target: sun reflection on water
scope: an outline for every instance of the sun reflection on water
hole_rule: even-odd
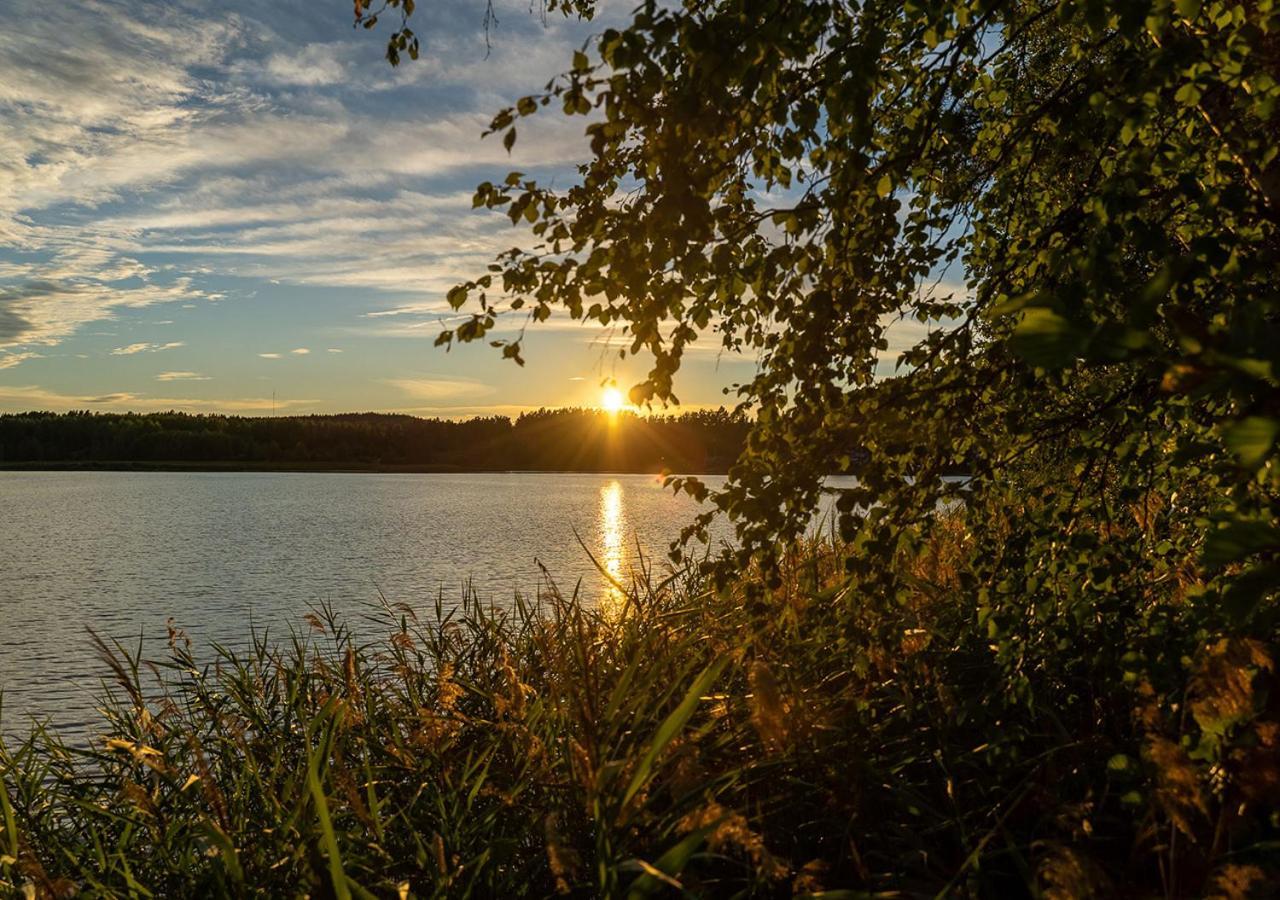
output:
[[[602,486],[600,493],[600,563],[613,581],[624,584],[623,576],[624,530],[623,493],[621,483],[615,479]],[[605,582],[600,603],[606,613],[613,614],[620,612],[624,603],[624,595],[615,584]]]

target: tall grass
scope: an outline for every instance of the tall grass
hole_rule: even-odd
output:
[[[501,610],[467,594],[455,608],[387,604],[355,625],[324,609],[286,642],[257,638],[247,653],[219,650],[204,664],[176,628],[161,659],[149,663],[120,645],[100,646],[115,678],[95,744],[79,749],[36,727],[27,741],[0,747],[0,889],[31,895],[408,897],[479,896],[1029,896],[1249,894],[1275,873],[1277,820],[1263,801],[1279,784],[1272,647],[1257,641],[1207,648],[1185,633],[1193,676],[1159,684],[1104,680],[1097,647],[1065,647],[1057,667],[1034,672],[1029,689],[1011,690],[1007,665],[993,652],[962,570],[966,537],[959,526],[941,529],[902,565],[917,588],[911,600],[888,607],[836,572],[836,559],[819,544],[792,549],[783,583],[760,600],[752,572],[719,591],[688,570],[659,583],[644,574],[619,607],[600,609],[553,590]],[[1197,760],[1154,709],[1168,700],[1224,706],[1237,763]],[[1200,726],[1183,713],[1183,732]]]

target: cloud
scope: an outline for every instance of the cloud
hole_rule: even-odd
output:
[[[0,386],[0,409],[13,411],[38,409],[53,411],[81,410],[91,405],[104,411],[162,412],[171,410],[236,414],[262,413],[271,410],[302,409],[315,406],[317,401],[308,399],[282,400],[255,397],[201,398],[153,397],[143,394],[124,391],[88,396],[84,396],[49,390],[36,385],[16,386]]]
[[[199,373],[188,371],[169,371],[160,373],[155,376],[156,380],[164,382],[179,381],[205,381],[210,380],[210,376],[203,375]]]
[[[505,23],[490,56],[470,3],[443,3],[420,61],[392,70],[381,61],[378,38],[261,4],[234,2],[201,8],[104,1],[64,4],[11,0],[6,8],[16,25],[0,34],[0,279],[0,344],[57,344],[89,323],[146,304],[218,298],[203,281],[212,274],[301,285],[367,289],[426,297],[432,303],[511,244],[511,233],[502,215],[470,211],[471,186],[515,167],[531,172],[565,171],[587,156],[582,120],[553,115],[525,123],[512,156],[495,139],[479,140],[493,110],[567,67],[572,50],[600,26],[519,16]],[[4,248],[21,249],[22,256],[6,261]]]
[[[345,352],[341,348],[327,348],[326,352],[336,354]]]
[[[533,412],[550,408],[547,404],[502,404],[480,405],[451,405],[421,405],[405,407],[388,407],[380,408],[381,412],[419,415],[432,418],[465,419],[477,417],[499,416],[518,417],[521,413]],[[697,409],[701,407],[682,405],[682,409]]]
[[[19,365],[24,361],[35,358],[42,358],[42,354],[31,351],[25,351],[23,352],[9,352],[0,354],[0,370],[13,368]]]
[[[427,376],[429,377],[386,379],[385,383],[394,387],[413,398],[419,400],[438,401],[479,397],[495,393],[495,387],[474,380],[443,376]]]
[[[303,347],[301,348],[296,348],[290,351],[293,355],[308,355],[311,351],[307,348]]]
[[[349,79],[346,61],[340,58],[348,48],[340,44],[317,44],[308,45],[293,53],[278,52],[270,55],[266,61],[265,75],[276,84],[312,87],[339,84]]]
[[[0,345],[17,343],[26,335],[33,331],[34,327],[30,321],[17,312],[10,304],[16,304],[17,295],[8,293],[0,288]]]
[[[162,344],[142,342],[131,344],[124,347],[116,348],[111,351],[111,355],[132,355],[145,352],[156,352],[184,347],[185,341],[176,341]]]
[[[119,310],[189,299],[216,299],[217,294],[193,288],[189,277],[178,277],[166,282],[140,280],[155,273],[145,269],[141,272],[119,259],[104,260],[97,254],[67,250],[44,262],[19,267],[28,276],[18,283],[5,285],[0,278],[0,347],[27,344],[55,345],[88,322],[111,318]],[[82,270],[90,275],[76,274]]]
[[[283,358],[280,353],[270,352],[265,353],[258,353],[259,358],[275,360]]]

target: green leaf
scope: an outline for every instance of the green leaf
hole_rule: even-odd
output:
[[[1271,452],[1280,433],[1280,420],[1271,417],[1257,416],[1248,416],[1228,426],[1224,432],[1224,440],[1228,447],[1238,458],[1242,466],[1251,469],[1257,469]]]
[[[1222,566],[1239,560],[1256,553],[1271,549],[1280,548],[1280,528],[1269,522],[1237,520],[1210,531],[1206,536],[1202,557],[1203,564],[1213,567]]]
[[[18,855],[19,844],[18,833],[14,811],[9,798],[7,787],[4,782],[0,779],[0,813],[3,817],[2,823],[4,827],[4,839],[7,846],[7,855],[16,859]]]
[[[680,732],[694,712],[703,695],[707,693],[729,661],[729,656],[723,656],[705,668],[692,685],[680,703],[663,722],[654,735],[647,750],[639,763],[623,798],[622,805],[626,805],[644,785],[650,777],[654,763],[665,748]]]
[[[680,875],[691,857],[718,823],[713,823],[691,832],[665,852],[651,865],[639,860],[632,861],[643,873],[633,881],[628,891],[628,900],[638,900],[661,891],[664,885],[671,887],[671,880]]]
[[[1065,366],[1083,353],[1086,345],[1085,337],[1065,318],[1050,309],[1043,307],[1032,307],[1024,311],[1011,340],[1012,350],[1033,365],[1049,369]]]
[[[317,820],[321,831],[321,843],[324,848],[334,893],[338,900],[350,900],[351,894],[343,867],[340,852],[325,793],[319,778],[320,759],[328,753],[328,741],[323,737],[314,748],[308,747],[306,781],[309,793],[315,806]],[[321,714],[320,727],[323,731],[325,721],[333,714],[327,708]]]
[[[1270,563],[1249,569],[1234,578],[1223,594],[1223,608],[1231,619],[1238,624],[1243,623],[1254,610],[1262,599],[1280,589],[1280,563]]]
[[[1127,773],[1133,771],[1133,760],[1125,754],[1115,754],[1108,760],[1107,767],[1108,770],[1115,773]]]
[[[234,882],[239,883],[244,881],[244,875],[235,846],[229,837],[215,822],[206,819],[200,822],[198,828],[217,849],[224,866],[228,874]]]

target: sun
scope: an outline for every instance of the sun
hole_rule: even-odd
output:
[[[625,404],[625,399],[621,391],[615,387],[610,386],[604,388],[601,395],[600,405],[603,410],[610,413],[615,413],[621,410]]]

